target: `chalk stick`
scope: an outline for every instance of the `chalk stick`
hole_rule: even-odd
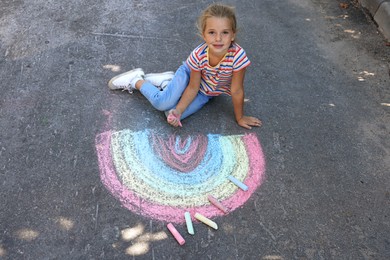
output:
[[[185,242],[184,238],[181,235],[171,223],[170,222],[167,226],[167,227],[177,241],[180,245],[183,245]]]
[[[168,120],[175,119],[175,117],[178,121],[178,124],[181,128],[182,126],[182,125],[179,117],[178,117],[173,114],[169,114],[167,118]]]
[[[220,202],[214,197],[212,195],[208,195],[208,200],[215,206],[225,213],[229,212],[228,211],[228,209]]]
[[[243,190],[246,191],[248,190],[248,186],[247,186],[243,183],[241,182],[231,175],[227,177],[229,178],[228,179],[231,181],[237,186]]]
[[[198,213],[195,213],[194,217],[205,224],[215,229],[216,230],[218,229],[218,225],[216,223],[202,215]]]
[[[189,212],[185,212],[185,218],[186,222],[187,230],[189,234],[194,235],[194,230],[190,214]]]

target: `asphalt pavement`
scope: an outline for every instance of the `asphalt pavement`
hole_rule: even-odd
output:
[[[245,114],[260,117],[264,126],[248,130],[239,127],[234,120],[230,97],[217,97],[194,115],[184,120],[182,129],[167,125],[164,114],[152,108],[141,94],[108,90],[107,83],[112,76],[141,66],[147,73],[176,70],[201,41],[196,31],[195,22],[199,14],[211,1],[86,1],[2,0],[0,4],[0,71],[1,85],[0,106],[0,259],[260,259],[265,260],[300,259],[390,259],[390,89],[390,46],[380,27],[355,0],[341,7],[341,1],[316,0],[258,1],[225,1],[236,6],[239,27],[238,40],[252,61],[245,78]],[[196,220],[194,216],[198,211],[219,225],[216,230]],[[166,227],[170,221],[186,241],[180,246]],[[224,213],[211,204],[207,198],[212,193],[230,212]],[[191,214],[195,234],[188,234],[183,211]],[[241,190],[227,178],[232,174],[248,186],[248,191]]]

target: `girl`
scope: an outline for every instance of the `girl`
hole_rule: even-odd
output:
[[[226,94],[232,97],[235,118],[239,126],[249,129],[253,126],[261,126],[261,121],[255,117],[245,116],[243,111],[244,99],[244,88],[243,84],[246,67],[251,64],[244,50],[234,41],[237,29],[235,12],[232,7],[221,4],[211,4],[199,17],[197,25],[204,42],[192,51],[188,58],[179,68],[176,73],[170,72],[150,74],[145,75],[142,69],[135,69],[119,75],[111,79],[108,85],[110,89],[122,89],[131,92],[135,89],[139,90],[157,110],[166,111],[168,123],[176,127],[181,125],[181,120],[196,112],[212,98],[221,94]]]

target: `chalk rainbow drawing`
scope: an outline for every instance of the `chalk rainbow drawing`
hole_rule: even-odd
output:
[[[96,138],[96,147],[98,156],[101,180],[108,190],[128,209],[138,214],[159,220],[176,223],[184,223],[184,212],[189,211],[193,215],[197,212],[209,218],[224,215],[224,213],[211,204],[206,197],[211,194],[224,204],[231,212],[244,204],[261,184],[264,178],[265,162],[260,143],[255,134],[225,136],[214,134],[182,137],[173,135],[169,137],[160,136],[148,130],[135,132],[126,129],[119,131],[109,131],[99,134]],[[231,175],[248,185],[248,191],[242,191],[227,179]]]

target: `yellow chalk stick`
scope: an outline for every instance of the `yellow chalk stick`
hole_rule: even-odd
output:
[[[202,215],[198,213],[195,213],[194,217],[205,224],[215,229],[216,230],[218,229],[218,225],[216,223]]]

